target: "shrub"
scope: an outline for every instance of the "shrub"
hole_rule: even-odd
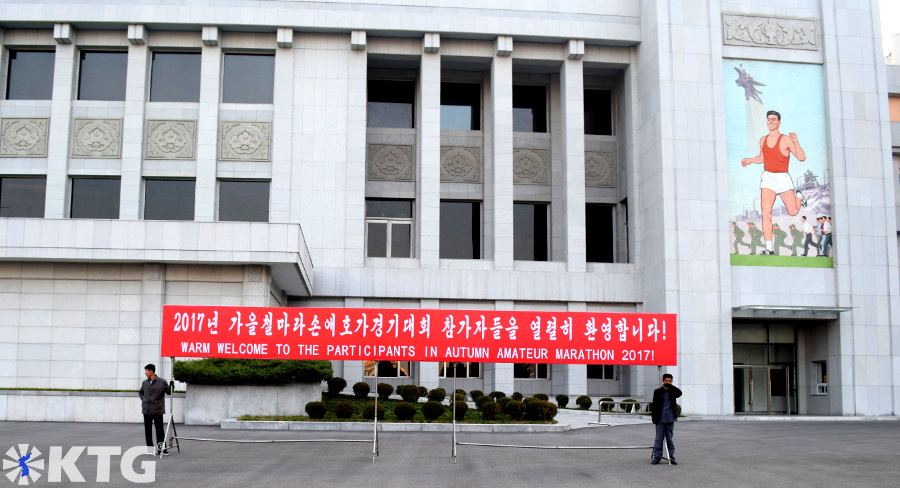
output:
[[[343,419],[352,417],[355,411],[353,404],[346,401],[337,402],[333,407],[336,417]]]
[[[564,394],[559,394],[561,395],[556,395],[555,399],[559,407],[564,408],[565,408],[569,401],[569,397],[568,396]]]
[[[477,409],[480,410],[482,409],[484,404],[488,402],[492,402],[493,401],[490,396],[484,395],[482,394],[474,400]]]
[[[455,405],[455,417],[457,421],[462,421],[464,419],[469,407],[465,401],[460,402],[458,400]]]
[[[422,386],[418,386],[418,395],[420,398],[424,398],[428,396],[429,391],[426,387]]]
[[[318,401],[306,403],[305,410],[309,417],[313,419],[321,419],[325,417],[326,409],[323,403]]]
[[[639,406],[638,402],[634,399],[630,398],[623,400],[620,404],[624,412],[629,413],[635,413],[639,411]]]
[[[554,419],[558,412],[558,407],[554,404],[552,402],[546,401],[547,405],[549,409],[548,417],[545,420],[549,421]]]
[[[419,387],[415,385],[401,385],[396,388],[396,393],[402,397],[405,402],[416,403],[420,395]]]
[[[511,418],[516,421],[521,420],[525,412],[526,408],[525,404],[523,402],[516,400],[510,400],[504,408],[504,412]]]
[[[173,379],[191,384],[216,385],[271,385],[304,382],[319,382],[330,379],[332,375],[331,362],[322,360],[273,360],[251,359],[207,358],[199,360],[175,361]]]
[[[422,408],[422,412],[427,421],[432,421],[436,419],[441,416],[444,412],[445,408],[443,404],[437,401],[429,401],[424,404]]]
[[[370,386],[365,382],[357,382],[352,387],[355,397],[359,399],[362,399],[367,397],[370,391]]]
[[[506,397],[505,393],[501,391],[492,391],[489,395],[496,401],[500,398]]]
[[[460,393],[456,393],[455,396],[455,400],[457,404],[462,403],[466,403],[466,397],[465,395]]]
[[[398,420],[412,420],[416,412],[416,406],[412,403],[404,401],[396,404],[394,409],[394,413]]]
[[[518,392],[514,392],[511,396],[512,399],[518,401],[522,401],[524,397],[522,393]]]
[[[496,401],[501,407],[505,409],[506,406],[512,399],[508,397],[504,396],[499,398]]]
[[[553,419],[558,411],[556,406],[548,401],[540,399],[536,397],[531,397],[524,400],[525,410],[525,419],[532,421],[549,421]]]
[[[602,411],[605,412],[610,412],[615,408],[615,404],[603,404],[602,407]],[[604,402],[605,401],[609,402],[613,401],[613,399],[608,397],[603,397],[598,401],[598,405],[600,405],[600,402]]]
[[[378,383],[376,389],[379,398],[383,401],[387,401],[394,390],[394,388],[392,385],[385,383]]]
[[[373,402],[367,404],[364,408],[362,416],[366,419],[374,420],[375,407],[375,403]],[[378,419],[385,419],[385,409],[383,404],[378,404]]]
[[[482,416],[485,421],[491,421],[495,419],[501,410],[501,406],[497,402],[491,401],[486,401],[481,406],[481,410]],[[488,398],[490,397],[484,396],[481,398]]]
[[[579,408],[587,410],[591,407],[593,402],[590,397],[586,396],[587,395],[582,395],[577,398],[575,403],[579,406]]]
[[[468,393],[472,401],[476,401],[478,397],[483,396],[484,392],[480,390],[472,390]]]
[[[434,388],[428,392],[427,398],[430,401],[442,402],[446,397],[446,391],[441,388]]]
[[[541,393],[536,393],[538,394],[534,394],[533,397],[544,401],[549,401],[549,396],[545,394]]]
[[[455,392],[456,395],[461,395],[465,398],[467,396],[467,392],[464,390],[460,389],[456,389]]]
[[[328,389],[329,394],[333,395],[337,395],[346,388],[347,384],[346,380],[341,377],[333,377],[327,381]]]

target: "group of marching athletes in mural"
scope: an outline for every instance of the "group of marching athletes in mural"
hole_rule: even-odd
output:
[[[740,254],[739,245],[748,247],[751,255],[757,254],[757,249],[762,248],[759,255],[778,255],[781,248],[792,249],[792,256],[797,256],[800,246],[804,246],[802,256],[808,256],[811,245],[817,249],[817,256],[828,256],[832,246],[831,231],[831,218],[827,216],[817,217],[815,229],[807,220],[807,216],[802,216],[800,230],[794,223],[789,226],[790,235],[792,240],[790,245],[786,244],[788,232],[780,228],[779,224],[772,221],[773,208],[777,196],[781,199],[789,216],[796,216],[807,203],[806,199],[800,191],[795,190],[794,183],[788,172],[791,153],[800,161],[805,161],[806,155],[799,142],[797,134],[793,132],[789,133],[787,139],[779,130],[781,123],[781,113],[771,110],[766,113],[766,122],[769,133],[759,140],[760,152],[756,157],[742,159],[741,163],[743,167],[760,163],[765,167],[760,181],[762,222],[761,229],[757,228],[754,222],[747,223],[748,228],[746,232],[738,226],[737,221],[732,221],[733,242],[734,254]],[[745,234],[749,234],[749,242],[744,241]]]
[[[808,256],[810,247],[815,248],[817,257],[830,257],[833,246],[831,232],[831,216],[821,216],[816,218],[816,225],[811,224],[806,217],[802,215],[800,229],[794,223],[789,226],[790,243],[788,243],[788,231],[782,230],[778,223],[773,223],[773,247],[770,253],[763,239],[763,232],[757,228],[754,222],[748,222],[746,233],[735,221],[731,221],[733,237],[733,254],[741,254],[741,246],[748,248],[750,255],[756,255],[758,249],[764,248],[759,255],[780,255],[780,248],[792,250],[790,256],[798,256],[798,252],[802,249],[800,256]],[[749,233],[749,242],[743,239]]]

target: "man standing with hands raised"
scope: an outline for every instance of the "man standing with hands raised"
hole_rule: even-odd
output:
[[[662,454],[662,445],[664,437],[667,443],[669,455],[669,460],[672,465],[677,465],[674,454],[675,448],[673,439],[674,423],[677,419],[676,399],[682,396],[681,390],[673,385],[673,375],[666,373],[663,377],[663,383],[661,387],[654,390],[651,408],[651,418],[656,427],[656,434],[651,464],[659,464]]]

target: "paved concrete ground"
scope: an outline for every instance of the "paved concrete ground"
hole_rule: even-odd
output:
[[[649,465],[649,450],[546,450],[458,446],[458,464],[452,464],[450,433],[388,433],[381,435],[381,454],[373,465],[370,443],[238,444],[183,442],[183,452],[162,459],[157,466],[156,485],[215,488],[268,486],[335,487],[483,487],[528,486],[581,487],[591,484],[617,487],[680,486],[688,487],[758,486],[896,486],[899,473],[896,460],[896,442],[900,435],[900,421],[814,422],[679,421],[675,429],[679,466]],[[46,454],[50,445],[111,445],[127,447],[141,443],[142,425],[15,422],[0,422],[0,454],[18,442],[35,445]],[[653,441],[651,424],[584,428],[564,433],[460,434],[459,441],[538,445],[599,446],[648,445]],[[253,439],[371,439],[359,432],[318,432],[224,431],[216,427],[177,426],[180,436]],[[90,482],[94,478],[97,457],[82,455],[76,465]],[[113,472],[109,486],[133,486],[118,473],[118,458],[113,458]],[[66,486],[46,483],[46,476],[30,486]]]

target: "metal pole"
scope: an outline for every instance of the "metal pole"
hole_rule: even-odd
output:
[[[453,365],[453,379],[452,383],[453,387],[452,398],[452,440],[453,444],[452,449],[452,456],[455,465],[457,462],[457,437],[456,420],[455,416],[456,410],[455,406],[456,404],[456,363],[447,363]]]
[[[375,391],[376,393],[374,407],[374,422],[373,447],[372,462],[375,463],[376,456],[379,454],[378,441],[378,432],[377,428],[378,412],[377,408],[378,406],[378,393],[377,389],[378,381],[378,365],[379,361],[375,360],[374,363],[374,369],[375,367],[374,375]]]

